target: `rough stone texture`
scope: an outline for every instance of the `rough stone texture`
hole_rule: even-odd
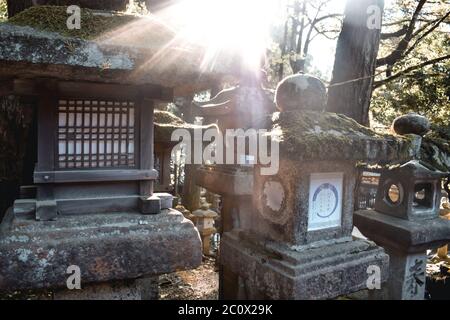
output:
[[[109,283],[105,283],[89,285],[83,287],[79,290],[61,290],[54,292],[53,297],[54,300],[157,300],[159,291],[158,284],[158,277],[154,277],[152,278],[147,278],[128,281],[116,281]]]
[[[62,36],[54,32],[41,31],[25,26],[17,26],[5,23],[0,25],[0,40],[2,47],[0,54],[0,65],[3,77],[50,77],[63,80],[69,79],[73,81],[98,81],[106,83],[143,84],[153,84],[168,87],[175,87],[182,92],[204,87],[225,75],[233,74],[233,70],[239,69],[233,57],[225,56],[220,58],[221,63],[214,63],[215,67],[202,70],[201,66],[205,48],[195,44],[172,42],[176,34],[169,30],[155,19],[149,18],[135,23],[124,32],[115,32],[113,37],[107,35],[102,39],[90,41]],[[53,48],[50,52],[47,48]]]
[[[426,260],[427,262],[426,250],[439,247],[443,242],[447,242],[450,237],[450,223],[439,218],[432,220],[418,222],[414,222],[403,219],[396,218],[373,211],[368,210],[366,211],[357,211],[354,218],[355,224],[367,236],[385,249],[390,258],[389,273],[389,280],[383,290],[374,292],[370,299],[409,300],[423,300],[425,296],[426,268]]]
[[[253,191],[253,171],[246,168],[242,168],[227,166],[219,166],[204,166],[196,171],[195,179],[197,184],[207,189],[211,192],[222,195],[231,195],[238,196],[251,195]]]
[[[57,202],[53,200],[48,200],[44,201],[37,201],[36,204],[36,219],[40,221],[47,221],[56,219],[57,215]]]
[[[322,81],[313,76],[302,74],[296,74],[286,78],[279,83],[276,92],[276,105],[280,111],[300,110],[301,109],[305,110],[322,111],[325,109],[327,93],[326,88]]]
[[[367,269],[371,265],[380,266],[382,282],[386,281],[388,273],[388,263],[389,259],[384,250],[371,242],[362,240],[342,242],[340,243],[332,241],[317,247],[307,247],[294,249],[262,241],[258,243],[248,240],[242,232],[234,231],[223,234],[221,249],[221,260],[233,273],[238,274],[244,280],[245,284],[253,293],[253,298],[282,299],[326,299],[353,292],[366,288],[368,276]],[[247,296],[242,298],[252,298]]]
[[[441,179],[446,176],[441,172],[427,168],[418,161],[414,160],[399,166],[382,170],[375,201],[375,210],[381,213],[409,220],[424,220],[437,218],[439,214],[439,208],[441,200]],[[390,189],[392,185],[397,185],[399,197],[398,202],[394,203],[389,197]],[[416,193],[423,190],[423,199],[416,198]]]
[[[421,146],[421,160],[425,161],[437,169],[446,172],[450,172],[450,126],[445,127],[441,127],[434,125],[432,127],[432,131],[425,135],[423,138]]]
[[[285,156],[295,160],[349,160],[364,161],[370,163],[379,163],[402,162],[407,161],[414,157],[416,151],[412,146],[412,136],[395,136],[377,133],[366,127],[360,125],[355,121],[343,115],[325,112],[317,112],[305,110],[294,111],[282,112],[273,114],[270,126],[272,137],[280,141],[280,150]]]
[[[345,237],[350,237],[353,229],[352,218],[354,203],[353,197],[356,175],[354,162],[341,161],[309,161],[299,162],[281,158],[279,173],[274,176],[263,176],[258,174],[258,167],[255,168],[253,195],[253,209],[248,220],[248,224],[241,224],[241,228],[252,231],[275,241],[280,241],[296,245],[302,245],[321,240],[327,240]],[[313,231],[308,231],[308,217],[310,182],[310,173],[342,172],[344,176],[344,188],[343,192],[341,226]],[[280,182],[285,195],[280,210],[273,210],[266,205],[266,199],[263,194],[266,182]]]
[[[387,299],[392,300],[424,300],[425,294],[426,270],[427,257],[425,253],[413,254],[407,255],[387,249],[390,259],[389,271],[390,273],[389,280],[386,287],[387,289],[385,294]]]
[[[159,215],[142,215],[130,212],[124,213],[60,217],[57,221],[37,222],[31,217],[12,218],[12,209],[0,226],[0,291],[65,287],[67,278],[66,269],[72,264],[80,267],[82,284],[105,282],[151,276],[197,267],[201,262],[201,241],[197,232],[192,223],[175,210],[165,210]]]
[[[139,208],[141,213],[146,214],[157,214],[161,213],[162,206],[161,205],[161,200],[158,196],[154,195],[153,195],[149,197],[143,197],[139,198]]]
[[[356,211],[354,215],[354,224],[365,236],[380,245],[411,253],[423,252],[428,249],[438,248],[450,241],[450,221],[439,218],[423,221],[410,221],[390,216],[371,210],[364,210],[362,211]]]
[[[34,5],[56,5],[61,6],[66,5],[68,6],[73,5],[77,5],[84,8],[88,8],[102,10],[125,10],[129,0],[98,0],[94,1],[90,0],[33,0],[24,1],[8,0],[8,12],[10,17]]]
[[[168,209],[173,208],[173,204],[174,198],[171,194],[167,193],[154,193],[154,196],[160,198],[161,204],[161,209]]]
[[[426,134],[430,129],[431,125],[429,120],[425,117],[415,113],[410,113],[397,117],[393,122],[392,127],[394,131],[398,134],[402,135],[409,134],[416,134],[422,136]]]

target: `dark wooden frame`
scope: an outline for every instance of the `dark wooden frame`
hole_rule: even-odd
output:
[[[154,182],[159,174],[154,169],[154,137],[153,118],[155,101],[173,101],[172,89],[154,85],[128,85],[65,81],[60,81],[52,79],[7,79],[0,81],[0,95],[7,95],[32,96],[37,98],[38,104],[38,162],[35,168],[34,181],[37,185],[37,208],[39,203],[46,204],[46,211],[40,216],[37,211],[36,216],[44,220],[56,218],[56,210],[87,212],[91,210],[107,211],[111,208],[117,208],[123,210],[136,206],[140,197],[148,198],[153,194]],[[75,168],[67,169],[57,168],[58,126],[58,103],[60,99],[67,100],[89,100],[126,101],[133,102],[135,107],[134,131],[135,145],[135,166],[131,168]],[[133,195],[127,195],[110,198],[84,198],[58,199],[54,198],[65,184],[67,189],[71,183],[79,190],[83,185],[96,184],[100,185],[105,182],[118,182],[124,186],[133,181],[137,183],[137,193]],[[47,210],[49,200],[54,209]]]

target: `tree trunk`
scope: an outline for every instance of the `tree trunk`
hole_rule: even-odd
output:
[[[348,0],[345,12],[344,24],[338,40],[335,59],[333,74],[329,92],[327,111],[339,113],[349,116],[358,122],[364,125],[369,125],[369,109],[372,92],[373,77],[376,66],[376,62],[380,41],[381,28],[373,26],[374,17],[372,9],[378,7],[377,16],[379,26],[381,26],[381,18],[384,7],[384,0]]]

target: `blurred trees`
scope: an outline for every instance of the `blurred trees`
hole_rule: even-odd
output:
[[[329,6],[337,0],[281,0],[285,8],[280,23],[273,28],[272,37],[274,44],[269,48],[269,59],[270,67],[269,74],[274,83],[280,81],[286,76],[294,73],[303,72],[307,73],[311,71],[311,60],[310,49],[313,41],[320,41],[320,37],[332,40],[337,39],[342,23],[342,13],[334,12]],[[321,72],[316,69],[315,73]]]
[[[357,82],[367,81],[366,76],[374,78],[371,87],[373,91],[370,108],[371,119],[388,125],[397,115],[410,111],[414,111],[425,115],[437,123],[449,125],[450,101],[450,0],[393,0],[386,2],[381,33],[381,40],[375,69],[354,71],[354,77],[345,80]],[[297,72],[306,72],[321,76],[321,72],[309,64],[312,58],[309,50],[313,41],[320,41],[324,39],[336,39],[342,29],[342,12],[333,11],[332,3],[340,0],[286,0],[286,13],[283,24],[275,28],[272,37],[275,43],[269,50],[270,74],[273,84],[288,75]],[[363,108],[367,118],[367,103],[363,102],[355,105]],[[350,67],[352,67],[352,57],[347,57]],[[365,64],[359,68],[367,68]]]
[[[450,126],[450,1],[446,0],[426,1],[396,0],[395,5],[385,12],[383,32],[374,85],[374,94],[371,108],[374,119],[383,123],[390,123],[397,115],[412,111],[425,115],[438,124]]]

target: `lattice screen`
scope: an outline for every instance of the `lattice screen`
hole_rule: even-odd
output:
[[[135,107],[133,102],[94,100],[60,100],[58,110],[58,168],[62,169],[81,168],[129,168],[135,166]]]

